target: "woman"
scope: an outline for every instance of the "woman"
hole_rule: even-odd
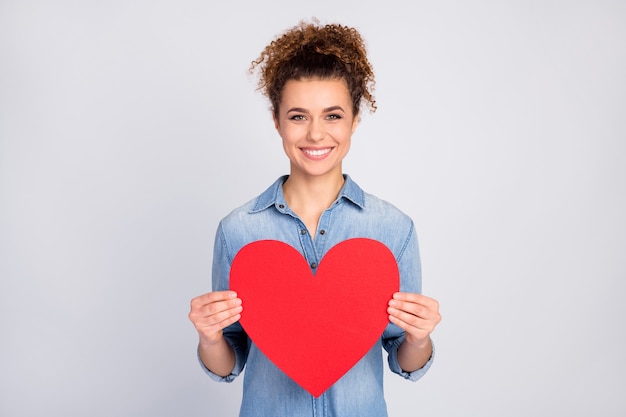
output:
[[[241,416],[301,416],[318,415],[376,417],[387,415],[382,383],[382,347],[387,351],[390,369],[406,379],[418,380],[432,363],[433,351],[430,335],[440,320],[437,301],[421,295],[421,276],[417,240],[412,220],[392,205],[364,192],[342,169],[342,161],[349,151],[352,135],[357,127],[362,104],[368,105],[372,112],[377,109],[371,91],[375,79],[361,36],[355,29],[339,25],[320,25],[316,23],[302,23],[282,34],[267,46],[251,68],[260,72],[259,88],[267,95],[271,103],[274,123],[290,163],[289,175],[280,178],[260,196],[232,212],[220,222],[215,242],[213,266],[213,292],[192,299],[189,317],[199,333],[198,355],[208,374],[217,380],[231,381],[246,367]],[[359,362],[319,397],[314,397],[283,373],[251,342],[238,322],[245,307],[235,292],[229,290],[229,273],[233,258],[241,248],[249,243],[266,239],[282,241],[296,248],[314,269],[327,251],[338,243],[354,237],[364,237],[382,242],[391,250],[397,262],[400,275],[400,291],[394,294],[388,305],[389,322],[380,341]],[[291,335],[276,335],[287,338]]]

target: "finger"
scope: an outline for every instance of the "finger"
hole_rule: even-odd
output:
[[[202,295],[191,300],[190,307],[190,314],[211,314],[242,303],[241,300],[236,297],[236,292],[226,291],[223,292],[213,292]]]
[[[211,315],[216,314],[241,305],[242,304],[242,300],[238,298],[230,299],[225,300],[215,301],[200,307],[198,311],[206,315]]]
[[[238,298],[228,298],[224,301],[216,301],[204,304],[213,297],[200,296],[201,300],[192,301],[190,311],[188,315],[189,319],[193,322],[194,326],[199,329],[218,323],[231,315],[241,311],[242,300]],[[234,313],[228,311],[234,309],[238,310]],[[216,299],[222,299],[223,297],[217,296]]]
[[[394,308],[395,307],[388,307],[388,312],[390,319],[392,318],[402,322],[410,326],[417,328],[426,330],[434,326],[432,323],[433,321],[429,319],[418,316],[409,312]]]
[[[242,300],[238,298],[225,301],[219,301],[204,305],[193,307],[192,308],[189,313],[189,319],[193,322],[203,324],[207,323],[212,324],[220,321],[224,319],[224,317],[230,315],[229,311],[233,309],[239,309],[236,311],[241,311]]]
[[[191,300],[191,308],[196,307],[212,303],[218,301],[222,301],[237,298],[237,293],[233,291],[216,291],[207,293],[197,297]]]
[[[393,298],[389,302],[389,306],[391,306],[406,311],[410,312],[421,317],[434,319],[440,321],[441,317],[439,311],[439,305],[438,301],[420,294],[412,293],[399,293],[394,294]]]
[[[419,343],[428,339],[436,327],[436,323],[418,318],[412,317],[394,315],[390,314],[389,317],[389,321],[403,330],[406,334],[407,339],[411,339],[413,343]]]
[[[388,307],[389,321],[398,326],[408,333],[413,334],[417,339],[422,339],[434,331],[435,327],[438,325],[441,319],[440,315],[437,313],[432,316],[427,318],[418,316],[406,311],[392,307]]]
[[[240,318],[241,313],[243,309],[241,305],[231,308],[227,309],[207,317],[203,320],[199,320],[200,323],[204,322],[204,327],[212,327],[216,326],[220,330],[236,321]]]
[[[415,340],[422,340],[428,338],[434,329],[434,326],[426,326],[424,320],[423,322],[424,324],[420,325],[419,323],[410,323],[395,315],[389,315],[389,321],[393,324],[397,326],[405,332],[407,336],[412,338]],[[410,322],[414,319],[409,319]],[[418,324],[418,326],[413,325]]]
[[[205,334],[218,333],[226,327],[236,322],[241,318],[242,306],[236,306],[236,307],[222,311],[218,313],[205,317],[199,317],[192,321],[197,329],[198,330]]]
[[[421,304],[429,306],[437,306],[437,309],[439,303],[434,299],[426,296],[422,294],[405,292],[397,292],[393,294],[393,300],[406,301]]]
[[[212,344],[220,341],[223,337],[223,330],[227,327],[237,322],[241,317],[241,313],[235,313],[239,308],[233,310],[233,314],[229,316],[218,322],[206,326],[196,325],[197,330],[200,336],[200,344]]]
[[[412,314],[412,315],[427,319],[435,317],[437,313],[425,305],[412,302],[394,300],[389,301],[389,307]]]

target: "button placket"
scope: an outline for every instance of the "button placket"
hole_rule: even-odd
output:
[[[301,220],[295,217],[297,222],[298,228],[298,233],[303,255],[312,271],[314,273],[317,267],[319,262],[315,244],[310,234]]]
[[[318,224],[318,230],[315,239],[314,243],[317,254],[323,254],[327,248],[326,246],[329,235],[329,229],[331,217],[331,211],[332,210],[328,209],[322,213],[320,220]]]

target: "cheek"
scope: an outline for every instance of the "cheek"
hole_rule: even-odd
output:
[[[284,128],[281,130],[280,134],[282,138],[283,142],[293,142],[297,140],[298,134],[297,130],[292,126],[288,126],[290,127]]]
[[[336,137],[341,138],[342,141],[350,141],[353,131],[352,125],[350,124],[351,125],[346,125],[341,127],[341,129],[336,130]]]

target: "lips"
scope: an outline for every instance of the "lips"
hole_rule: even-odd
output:
[[[304,154],[311,158],[321,158],[327,155],[332,149],[333,148],[324,148],[314,149],[308,148],[304,149],[304,147],[302,150]]]

